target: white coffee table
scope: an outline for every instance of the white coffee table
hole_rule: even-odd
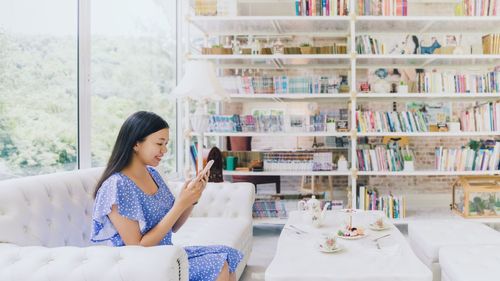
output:
[[[353,214],[353,226],[360,226],[364,228],[368,235],[362,239],[352,240],[337,239],[345,249],[335,253],[323,253],[318,250],[317,241],[322,234],[335,232],[347,221],[348,215],[341,211],[328,211],[323,226],[319,228],[314,227],[305,221],[301,212],[291,212],[288,220],[279,238],[276,254],[265,274],[265,280],[270,281],[315,280],[323,280],[356,281],[360,280],[373,281],[377,280],[384,281],[398,280],[411,281],[432,281],[432,273],[415,255],[399,230],[391,224],[389,229],[382,231],[373,231],[368,228],[369,224],[376,220],[383,213],[376,211],[358,211]],[[379,240],[380,250],[372,240],[387,233],[391,235]],[[291,224],[308,233],[301,234],[289,229]]]

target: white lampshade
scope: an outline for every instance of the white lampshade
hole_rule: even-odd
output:
[[[181,81],[173,91],[172,93],[175,97],[186,98],[187,97],[198,100],[220,100],[228,98],[228,94],[224,89],[216,76],[215,69],[213,63],[209,61],[202,61],[195,60],[191,61],[188,61],[186,65],[185,73]]]

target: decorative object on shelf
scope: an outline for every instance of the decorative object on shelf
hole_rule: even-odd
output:
[[[280,38],[279,37],[274,41],[272,49],[272,53],[276,55],[280,55],[284,54],[284,47],[283,43],[282,43]]]
[[[362,82],[360,85],[359,90],[360,88],[360,92],[367,93],[369,93],[371,89],[369,82]]]
[[[303,212],[303,217],[306,221],[310,223],[315,227],[320,227],[326,214],[329,205],[327,202],[321,210],[321,202],[316,199],[315,195],[312,195],[311,199],[306,201],[302,200],[298,202],[298,210]]]
[[[390,83],[387,79],[388,77],[388,73],[387,69],[381,68],[378,69],[373,72],[375,80],[375,81],[371,83],[372,87],[372,91],[375,93],[389,93],[391,89],[391,87]]]
[[[337,120],[336,123],[336,128],[337,132],[347,132],[349,131],[348,120]]]
[[[460,121],[458,117],[457,116],[453,116],[450,122],[447,122],[448,131],[451,132],[460,132]]]
[[[208,180],[208,182],[223,182],[223,161],[222,154],[219,148],[215,147],[213,147],[209,152],[207,158],[207,162],[211,161],[209,160],[214,160],[214,163],[210,169],[210,174]]]
[[[398,91],[396,92],[401,93],[405,94],[408,93],[408,85],[407,85],[402,81],[400,81],[400,83],[398,87]]]
[[[314,48],[308,43],[303,43],[301,44],[300,45],[300,50],[301,54],[314,54]]]
[[[404,158],[403,171],[408,172],[413,172],[414,170],[414,164],[413,157],[410,155],[404,155]]]
[[[232,53],[235,54],[242,54],[242,50],[241,48],[240,41],[236,38],[231,41],[231,43]]]
[[[194,5],[195,15],[198,16],[213,16],[217,15],[217,0],[195,0]]]
[[[332,117],[327,117],[326,121],[327,131],[328,132],[336,132],[336,128],[335,119]]]
[[[237,165],[237,160],[238,158],[234,156],[227,156],[225,160],[226,166],[226,170],[231,171],[235,170]]]
[[[249,43],[251,47],[251,54],[254,55],[260,55],[261,47],[261,45],[258,39],[253,39],[253,38],[249,36]]]
[[[338,160],[337,165],[338,172],[339,171],[348,171],[348,163],[344,155],[341,155]]]
[[[493,217],[500,218],[500,176],[496,175],[497,176],[463,176],[458,178],[454,183],[452,189],[453,194],[452,209],[457,213],[466,218]]]
[[[418,54],[419,48],[420,48],[420,44],[417,36],[415,35],[407,35],[405,38],[405,39],[401,45],[402,45],[401,55],[402,54]]]
[[[348,79],[347,75],[340,75],[341,80],[340,82],[339,89],[339,93],[349,93],[350,89],[348,81]]]
[[[441,47],[441,45],[438,41],[436,37],[432,37],[432,39],[433,43],[429,46],[422,46],[422,42],[424,41],[421,41],[420,48],[420,53],[423,54],[433,54],[436,49]]]

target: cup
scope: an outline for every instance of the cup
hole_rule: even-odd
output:
[[[226,168],[228,171],[232,171],[235,170],[236,164],[236,157],[232,156],[227,156],[226,159]]]
[[[334,251],[336,248],[337,250],[337,240],[335,235],[333,234],[328,234],[320,237],[319,242],[319,244],[320,250],[327,251]]]

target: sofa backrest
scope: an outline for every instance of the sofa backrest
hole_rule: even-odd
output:
[[[0,181],[0,243],[10,243],[22,246],[44,246],[48,247],[71,246],[86,246],[90,245],[91,218],[93,209],[93,194],[95,186],[103,171],[103,167],[66,172]],[[252,215],[252,207],[254,200],[254,186],[250,183],[224,183],[209,183],[200,200],[193,211],[192,216],[199,217],[235,217],[248,219],[251,223]],[[183,182],[168,182],[167,184],[173,193],[177,195]]]
[[[0,181],[0,242],[11,243],[23,246],[35,246],[33,245],[52,247],[69,245],[74,246],[86,246],[90,244],[89,240],[93,205],[93,193],[95,185],[103,172],[103,168],[89,169]]]
[[[252,220],[252,209],[255,197],[255,188],[253,184],[244,182],[239,183],[224,182],[220,183],[208,183],[198,203],[193,210],[191,216],[196,217],[233,217],[244,218],[250,221]],[[168,182],[169,189],[173,192],[173,194],[177,197],[184,182]]]

